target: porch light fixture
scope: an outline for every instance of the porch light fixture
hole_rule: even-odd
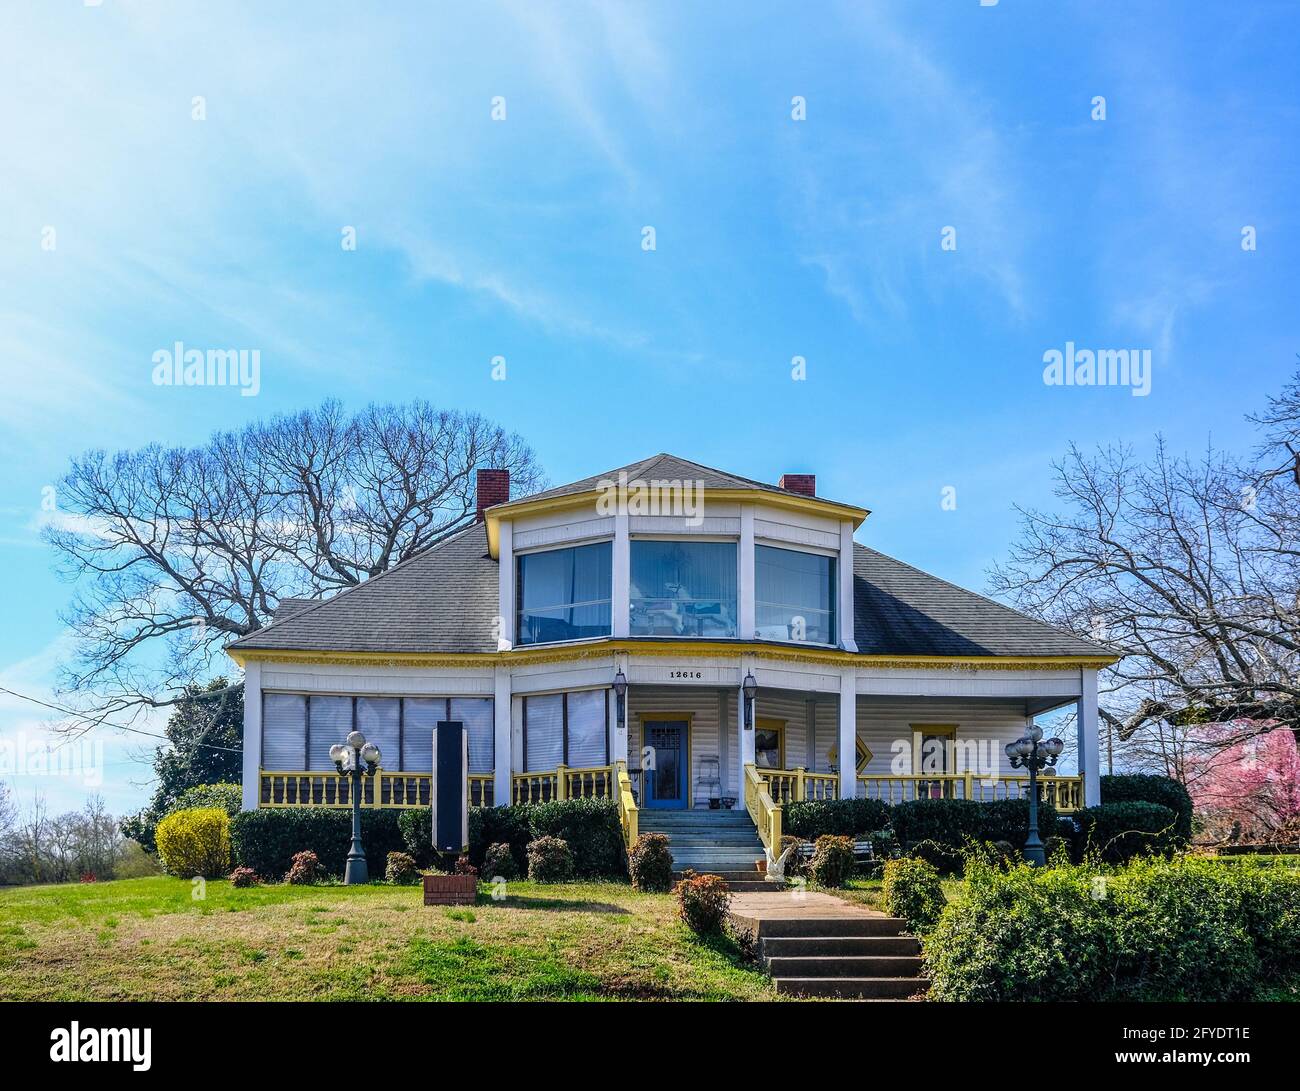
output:
[[[368,741],[361,731],[351,731],[344,744],[331,745],[329,755],[339,773],[349,777],[352,806],[352,838],[346,861],[344,885],[354,885],[368,882],[368,869],[361,837],[360,809],[363,777],[375,777],[381,758],[380,748]]]
[[[626,729],[625,717],[626,711],[625,700],[628,687],[628,683],[624,673],[620,668],[617,672],[613,681],[612,686],[616,696],[616,722],[619,730]]]
[[[744,730],[753,730],[753,709],[755,697],[758,689],[758,684],[751,671],[746,676],[742,683],[742,690],[744,702]]]
[[[1023,850],[1024,859],[1032,866],[1041,867],[1046,865],[1045,851],[1038,829],[1038,806],[1037,775],[1043,768],[1053,768],[1064,749],[1064,742],[1059,738],[1053,738],[1043,741],[1041,728],[1032,723],[1027,734],[1019,740],[1007,744],[1004,749],[1012,768],[1026,767],[1029,772],[1029,824],[1028,835]]]

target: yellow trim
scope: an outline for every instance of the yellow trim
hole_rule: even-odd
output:
[[[686,721],[685,767],[685,779],[687,791],[686,810],[694,807],[691,753],[693,737],[693,712],[674,711],[670,712],[638,712],[633,713],[637,719],[638,735],[641,743],[640,752],[644,754],[645,746],[644,724],[647,719],[670,722],[677,721]],[[643,768],[640,774],[639,798],[645,800],[645,773]]]
[[[759,643],[704,641],[676,638],[627,640],[610,638],[573,644],[522,647],[500,652],[466,653],[398,653],[328,650],[226,649],[227,653],[240,667],[253,660],[291,663],[436,667],[493,666],[509,662],[538,663],[609,657],[620,652],[660,658],[695,656],[721,657],[730,660],[745,656],[774,660],[822,663],[841,666],[865,666],[892,669],[956,668],[974,670],[1006,670],[1099,669],[1119,661],[1120,656],[1026,656],[1010,657],[862,655],[839,650]]]
[[[755,503],[840,520],[850,520],[856,530],[870,513],[868,509],[832,501],[792,494],[762,490],[704,488],[702,492],[705,499],[717,502]],[[590,489],[583,492],[532,500],[526,498],[487,508],[485,516],[489,553],[496,560],[500,555],[500,524],[504,514],[511,520],[590,506],[601,496],[600,490]]]
[[[775,731],[778,736],[778,764],[774,767],[777,771],[785,769],[786,743],[786,731],[787,721],[783,719],[767,718],[761,717],[755,719],[755,726],[757,730],[768,730]],[[756,767],[761,774],[767,771],[755,762]]]

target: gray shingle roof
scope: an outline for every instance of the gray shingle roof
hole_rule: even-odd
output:
[[[492,624],[498,609],[498,563],[488,556],[484,526],[477,525],[374,578],[325,600],[311,601],[288,612],[278,611],[272,624],[233,643],[232,649],[414,653],[482,653],[496,650]],[[868,655],[967,656],[1092,656],[1112,654],[1102,648],[868,548],[854,544],[854,632],[860,653]]]
[[[484,525],[478,524],[363,583],[281,617],[280,611],[270,625],[236,641],[231,649],[324,650],[405,653],[436,652],[495,652],[492,622],[498,611],[498,563],[489,557]]]
[[[1109,650],[1048,625],[990,599],[957,586],[855,542],[854,560],[855,638],[860,654],[877,655],[998,656],[1095,656],[1112,654]]]

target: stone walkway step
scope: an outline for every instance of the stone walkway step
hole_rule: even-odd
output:
[[[913,936],[844,936],[765,937],[762,942],[765,955],[770,958],[827,957],[851,958],[856,957],[916,957],[920,955],[920,944]]]

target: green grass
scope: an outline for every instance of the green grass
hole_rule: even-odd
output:
[[[459,1000],[776,999],[769,982],[725,937],[702,941],[678,921],[671,896],[636,893],[627,885],[608,883],[542,885],[511,883],[502,901],[493,901],[485,886],[473,908],[424,907],[419,887],[295,887],[280,885],[236,889],[221,880],[198,887],[166,876],[96,883],[0,890],[0,1000],[101,1000],[378,999]]]

